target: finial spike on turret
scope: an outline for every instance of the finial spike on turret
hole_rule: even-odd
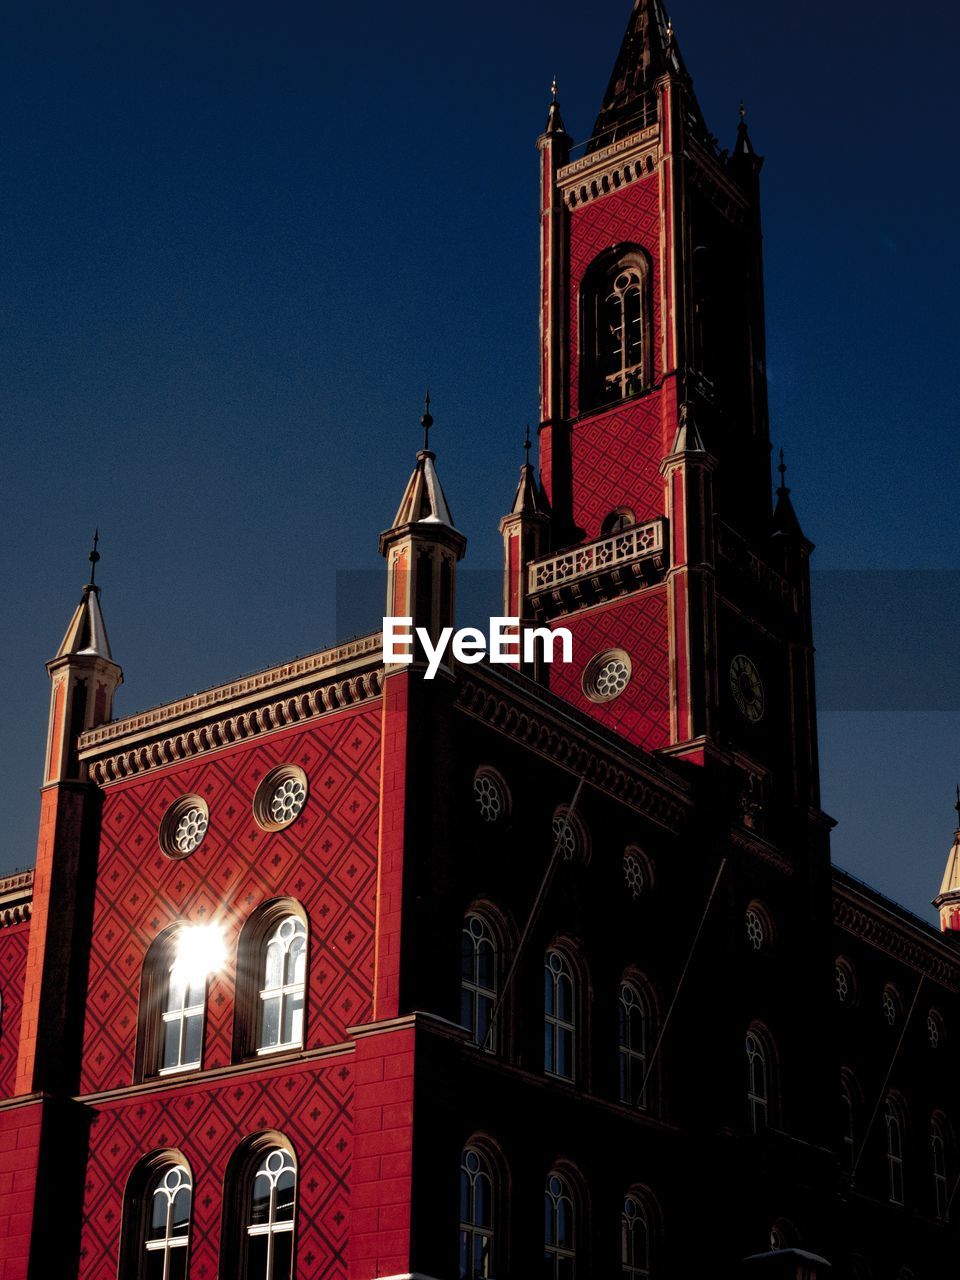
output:
[[[429,451],[429,433],[434,421],[430,411],[430,406],[431,402],[428,388],[425,395],[424,408],[424,412],[420,418],[420,422],[424,430],[424,438],[423,451]]]
[[[91,565],[90,578],[89,586],[95,586],[95,578],[96,566],[101,557],[97,549],[99,541],[99,530],[97,526],[93,539],[93,545],[88,557]]]
[[[528,422],[525,429],[524,450],[525,455],[524,460],[524,465],[529,465],[530,457],[530,451],[532,447],[530,432],[530,427]]]

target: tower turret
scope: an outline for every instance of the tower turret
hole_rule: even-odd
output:
[[[391,527],[380,535],[379,552],[387,560],[388,574],[385,615],[399,618],[411,618],[413,628],[423,628],[435,642],[443,628],[453,626],[455,613],[455,566],[465,553],[466,539],[456,528],[435,467],[436,454],[429,448],[429,433],[433,424],[428,394],[421,422],[424,429],[424,447],[416,454],[416,463]],[[423,655],[414,647],[414,662],[423,661]]]
[[[529,459],[531,446],[530,433],[528,427],[524,444],[525,460],[521,468],[519,482],[510,512],[501,518],[499,526],[504,545],[503,612],[505,617],[520,618],[520,631],[526,621],[532,619],[534,611],[528,597],[526,565],[544,554],[548,535],[549,510]]]
[[[74,1092],[80,1057],[86,968],[93,895],[100,793],[88,780],[77,750],[80,734],[110,719],[114,692],[122,679],[122,670],[112,657],[95,580],[99,537],[97,533],[90,556],[91,574],[55,657],[46,664],[52,685],[29,947],[27,955],[16,1088],[17,1094]]]

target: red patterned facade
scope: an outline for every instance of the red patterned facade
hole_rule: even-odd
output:
[[[388,665],[376,633],[124,719],[110,719],[121,670],[110,654],[96,585],[89,583],[54,659],[36,876],[0,885],[0,1280],[505,1280],[718,1275],[900,1280],[945,1272],[955,1255],[960,1156],[950,1118],[960,1039],[960,960],[950,940],[830,866],[829,817],[820,810],[807,542],[784,485],[770,498],[759,227],[759,161],[742,122],[732,155],[716,149],[659,0],[637,0],[592,138],[575,154],[554,100],[539,146],[541,186],[541,477],[528,462],[504,520],[505,610],[523,629],[568,627],[574,640],[571,663],[446,664],[427,682],[422,661]],[[436,635],[453,621],[457,566],[467,541],[454,526],[429,448],[423,448],[382,549],[386,607]],[[190,1182],[177,1219],[152,1220],[167,1173]],[[302,994],[303,1027],[270,1033],[269,1008],[291,1011]],[[960,897],[960,833],[942,899]],[[209,945],[180,984],[182,956],[200,937]],[[280,926],[305,949],[276,964]],[[284,818],[277,778],[299,798]]]

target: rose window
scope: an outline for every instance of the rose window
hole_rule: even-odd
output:
[[[766,940],[766,932],[763,917],[755,908],[749,908],[745,916],[745,930],[748,943],[753,950],[758,952],[762,950]]]
[[[583,675],[582,686],[585,694],[592,701],[600,703],[611,701],[624,692],[631,678],[632,666],[629,656],[623,650],[609,650],[596,656],[588,663]]]
[[[196,794],[179,797],[168,809],[161,823],[159,835],[160,846],[164,853],[171,858],[184,858],[195,852],[202,842],[207,832],[209,823],[209,811],[206,802]]]
[[[277,831],[291,825],[302,813],[308,797],[308,779],[303,769],[296,765],[286,764],[270,770],[257,787],[253,803],[254,816],[259,826],[266,831]]]
[[[294,820],[300,813],[306,800],[306,788],[298,778],[288,778],[281,782],[276,788],[271,799],[270,808],[273,819],[279,824],[286,825]]]
[[[487,770],[481,770],[476,774],[473,784],[474,801],[480,816],[484,822],[493,823],[499,820],[506,812],[506,796],[504,787],[493,773]]]
[[[635,899],[640,897],[645,887],[645,871],[642,861],[635,853],[628,851],[624,854],[623,868],[625,884],[631,895]]]

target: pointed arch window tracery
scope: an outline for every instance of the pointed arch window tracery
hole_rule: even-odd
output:
[[[652,383],[652,328],[650,294],[651,271],[648,257],[640,247],[621,247],[597,259],[587,271],[581,293],[582,350],[581,358],[580,411],[584,412],[611,404],[647,390]]]

